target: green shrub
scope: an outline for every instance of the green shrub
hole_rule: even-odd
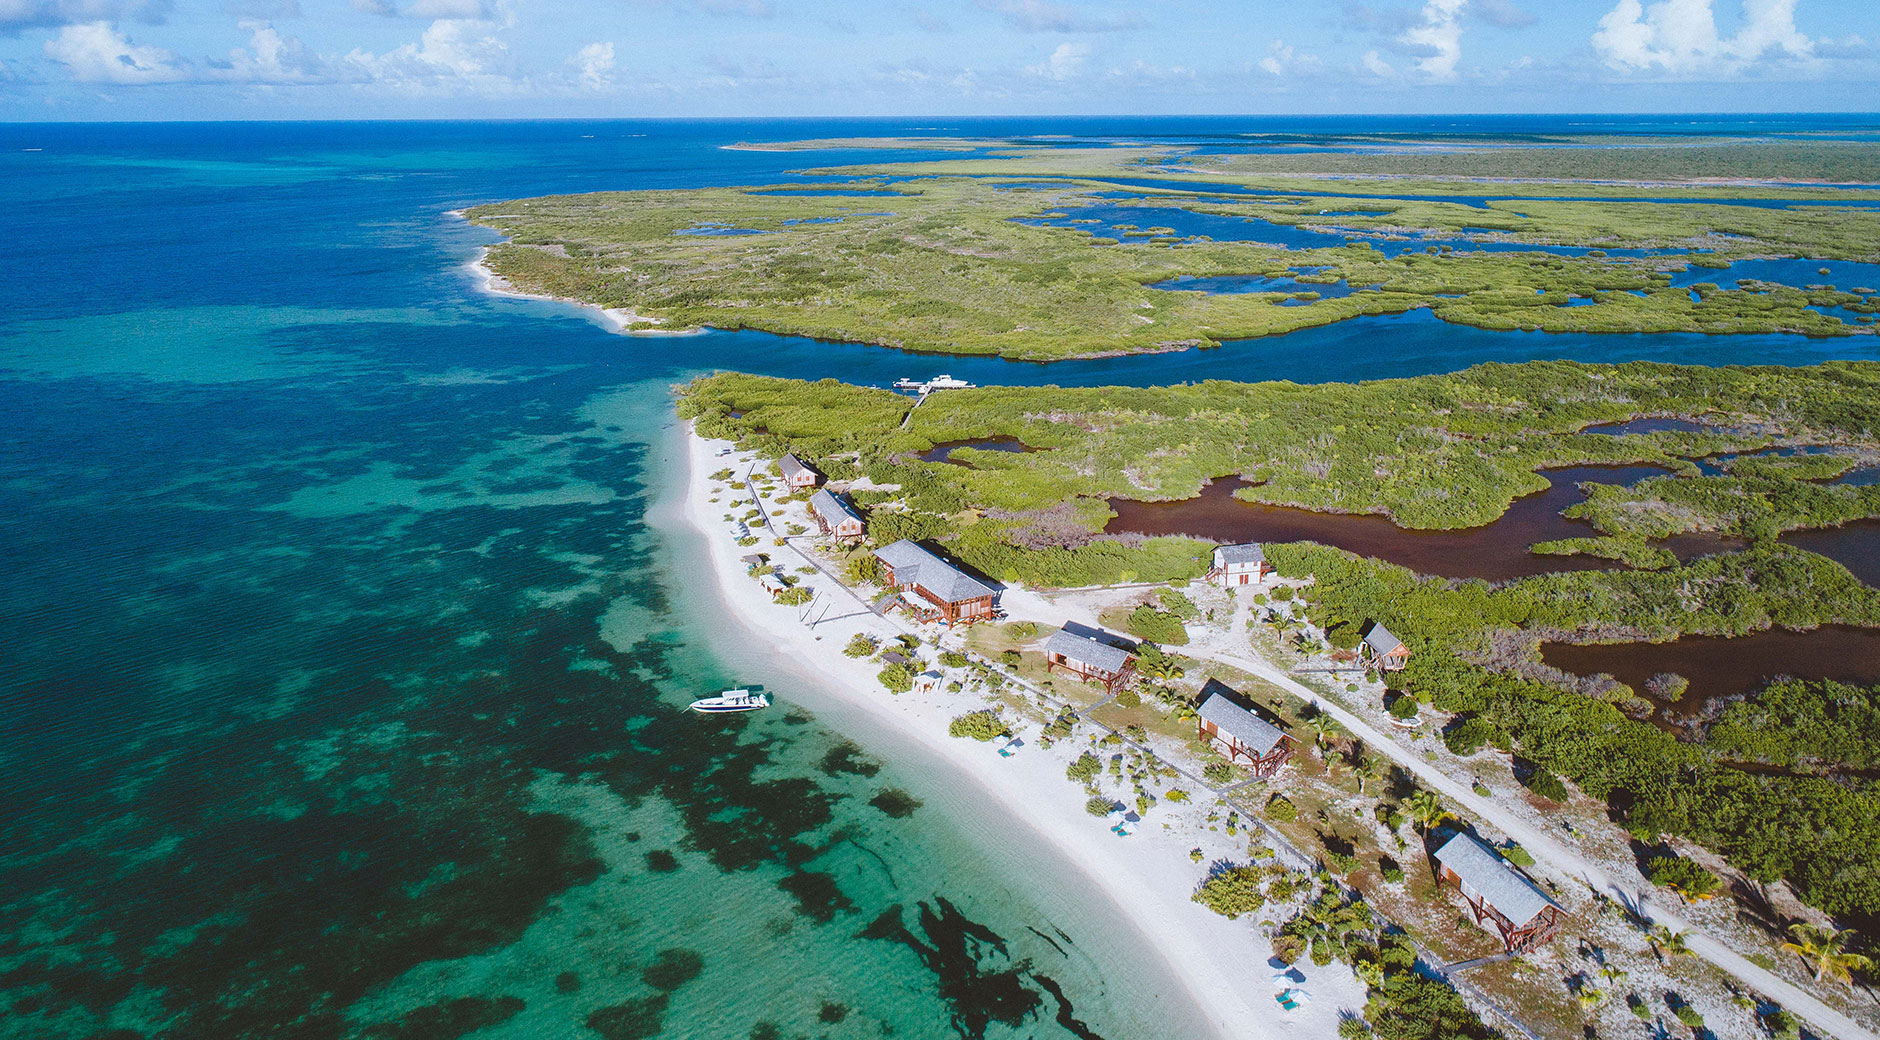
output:
[[[1200,611],[1196,604],[1184,594],[1171,588],[1159,589],[1157,595],[1165,611],[1183,622],[1197,620],[1200,616]]]
[[[1115,695],[1114,702],[1119,706],[1125,708],[1135,708],[1141,706],[1141,698],[1138,692],[1133,688],[1126,688]]]
[[[891,664],[878,672],[878,681],[886,688],[896,694],[907,692],[912,689],[914,672],[911,666],[904,664]]]
[[[844,563],[844,576],[851,584],[879,584],[882,579],[882,572],[879,560],[870,552],[862,551],[851,554]]]
[[[1066,766],[1066,772],[1067,778],[1081,784],[1090,782],[1101,772],[1102,766],[1101,760],[1093,754],[1085,752]]]
[[[1036,636],[1039,628],[1035,622],[1026,620],[1009,623],[1007,630],[1012,637],[1019,640],[1027,640]]]
[[[1093,796],[1086,801],[1085,806],[1086,812],[1090,815],[1098,817],[1106,816],[1114,810],[1114,803],[1110,798],[1102,796]]]
[[[962,668],[968,666],[969,660],[965,654],[950,650],[941,652],[938,656],[939,663],[950,668]]]
[[[984,742],[988,742],[1005,736],[1010,731],[996,713],[990,710],[980,710],[955,717],[950,723],[949,734],[954,737],[970,738]]]
[[[1205,780],[1213,784],[1224,785],[1235,779],[1237,775],[1232,765],[1225,761],[1217,759],[1209,762],[1203,767],[1202,774]]]
[[[1414,718],[1419,714],[1419,704],[1415,699],[1406,695],[1399,695],[1390,701],[1386,709],[1393,717],[1403,720]]]
[[[1185,645],[1189,642],[1186,630],[1178,615],[1158,609],[1147,604],[1142,604],[1132,610],[1125,620],[1125,629],[1139,638],[1162,645]]]
[[[1006,650],[1001,652],[1000,657],[1000,663],[1008,667],[1018,667],[1022,662],[1022,655],[1020,651],[1016,650]]]
[[[1380,874],[1384,881],[1393,884],[1398,884],[1403,882],[1406,876],[1403,868],[1399,864],[1392,863],[1381,866]]]
[[[803,605],[814,598],[814,593],[808,588],[799,586],[786,589],[775,597],[775,603],[792,606]]]
[[[1452,724],[1443,734],[1444,744],[1454,754],[1465,757],[1474,754],[1489,744],[1506,751],[1511,745],[1511,740],[1506,731],[1479,716],[1472,716]]]
[[[1237,919],[1242,915],[1256,912],[1266,905],[1267,899],[1261,888],[1267,873],[1260,868],[1249,866],[1235,866],[1220,871],[1206,880],[1191,898],[1212,911],[1230,919]]]
[[[1556,775],[1549,771],[1536,767],[1532,773],[1526,778],[1525,785],[1532,792],[1551,801],[1564,803],[1570,799],[1570,793],[1564,782]]]
[[[1703,1016],[1691,1005],[1687,1003],[1682,1003],[1672,1010],[1674,1015],[1683,1025],[1693,1029],[1700,1029],[1704,1027],[1705,1021]]]
[[[1271,819],[1283,823],[1290,822],[1296,819],[1298,814],[1297,806],[1285,796],[1276,794],[1266,803],[1264,810]]]
[[[1647,860],[1644,873],[1654,884],[1668,888],[1687,898],[1706,899],[1715,895],[1723,883],[1717,875],[1688,858],[1674,855],[1660,855]]]
[[[1763,1018],[1763,1023],[1772,1040],[1799,1040],[1801,1029],[1799,1021],[1784,1009],[1778,1008],[1773,1010]]]
[[[1512,843],[1498,850],[1504,859],[1516,866],[1525,868],[1533,866],[1534,862],[1533,856],[1521,845]]]

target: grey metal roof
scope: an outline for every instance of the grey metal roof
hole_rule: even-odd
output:
[[[1221,731],[1233,736],[1244,748],[1263,756],[1274,750],[1286,736],[1282,730],[1216,692],[1208,696],[1199,706],[1198,713],[1201,719],[1212,723]]]
[[[1120,673],[1133,656],[1125,650],[1094,638],[1060,628],[1048,638],[1044,646],[1045,652],[1060,654],[1066,657],[1111,673]]]
[[[1213,551],[1223,565],[1260,563],[1266,559],[1262,545],[1253,543],[1219,546]]]
[[[827,489],[823,488],[818,490],[810,499],[810,507],[827,521],[833,522],[842,516],[861,522],[861,517],[843,501]]]
[[[1517,927],[1525,925],[1549,906],[1558,906],[1535,883],[1517,870],[1489,846],[1472,835],[1462,832],[1455,835],[1434,853],[1436,860],[1453,872],[1473,891],[1510,920]]]
[[[787,480],[799,474],[807,473],[814,475],[815,471],[804,463],[793,454],[786,454],[780,459],[778,464],[782,476]]]
[[[1379,655],[1387,654],[1403,645],[1402,641],[1389,632],[1382,623],[1374,623],[1363,640]]]
[[[874,555],[892,568],[896,581],[902,584],[916,584],[949,604],[997,594],[996,590],[972,577],[910,540],[904,539],[876,550]]]

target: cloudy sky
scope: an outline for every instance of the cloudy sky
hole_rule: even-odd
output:
[[[0,120],[83,119],[1018,114],[1862,111],[1880,109],[1880,4],[1872,0],[1328,0],[668,0],[0,0]]]

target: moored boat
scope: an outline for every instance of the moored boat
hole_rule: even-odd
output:
[[[768,707],[771,703],[767,694],[746,688],[736,688],[723,691],[717,696],[696,700],[689,705],[690,710],[705,713],[718,713],[750,711]]]

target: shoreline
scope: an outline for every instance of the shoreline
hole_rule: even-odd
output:
[[[682,490],[671,506],[708,555],[714,594],[727,620],[762,648],[821,680],[819,712],[839,727],[842,716],[859,714],[919,747],[994,805],[1008,822],[1023,828],[1081,874],[1080,886],[1099,895],[1144,942],[1185,991],[1194,1012],[1222,1037],[1332,1036],[1341,1011],[1362,1008],[1365,988],[1337,961],[1325,968],[1299,963],[1315,1001],[1298,1012],[1283,1013],[1271,1002],[1271,951],[1257,919],[1228,920],[1191,901],[1190,892],[1217,860],[1245,861],[1248,839],[1206,829],[1207,802],[1154,807],[1133,835],[1118,839],[1084,809],[1085,792],[1065,777],[1064,767],[1087,747],[1081,738],[1047,749],[1036,743],[1038,724],[1020,719],[1013,726],[1026,745],[1012,758],[1000,758],[993,745],[946,735],[951,718],[986,703],[974,693],[916,692],[892,695],[875,680],[876,663],[844,656],[840,649],[860,630],[889,640],[904,629],[858,608],[852,598],[814,633],[797,619],[800,609],[777,605],[747,573],[740,555],[767,552],[782,571],[793,571],[804,562],[793,549],[765,544],[739,548],[721,516],[729,505],[711,503],[709,472],[728,465],[740,476],[753,460],[751,453],[716,454],[731,443],[701,438],[684,422],[672,434],[684,441]],[[804,585],[841,597],[827,575],[807,575]]]
[[[616,334],[651,337],[683,337],[704,335],[708,330],[704,328],[666,329],[648,327],[659,320],[642,316],[630,308],[608,308],[573,298],[521,291],[486,263],[491,246],[481,245],[474,258],[464,264],[463,268],[478,292],[495,297],[570,305],[598,318],[601,325]],[[468,221],[463,210],[451,210],[447,215]]]

